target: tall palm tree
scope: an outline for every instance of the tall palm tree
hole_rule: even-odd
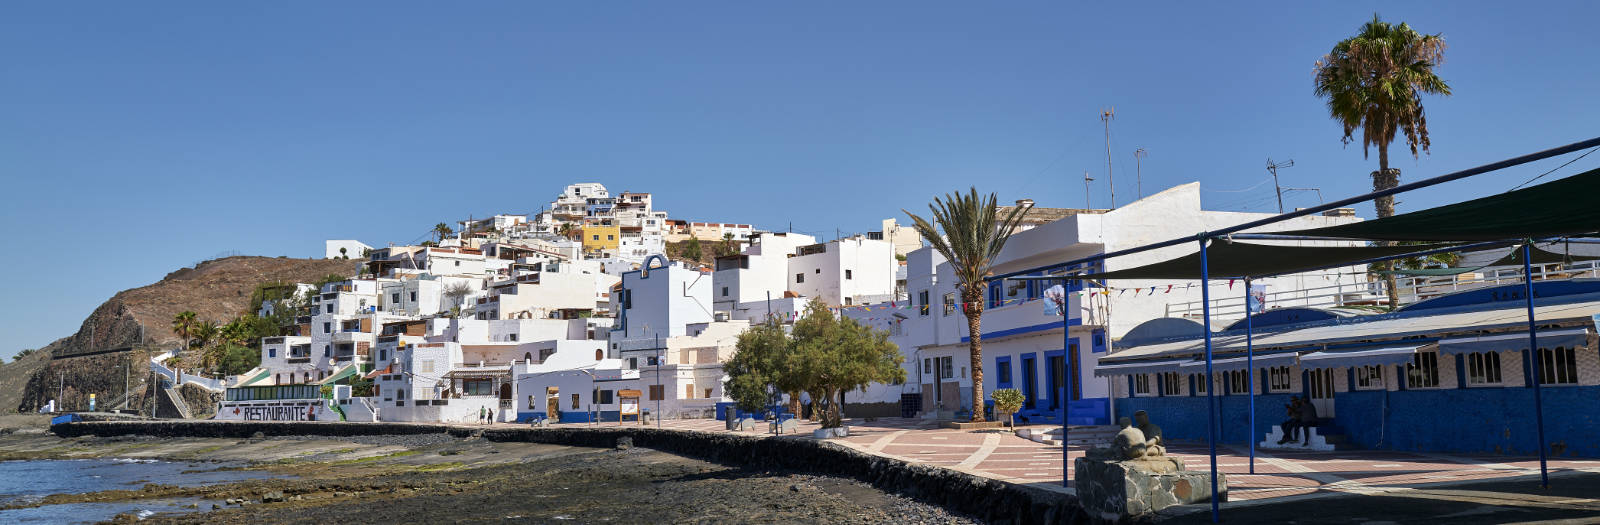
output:
[[[438,242],[444,241],[442,240],[455,232],[448,224],[442,222],[437,224],[431,231],[436,235]]]
[[[937,251],[947,259],[956,278],[969,328],[969,351],[973,401],[972,422],[984,421],[981,323],[986,285],[984,279],[989,273],[994,260],[1001,252],[1006,242],[1029,208],[1016,206],[1003,219],[998,216],[997,196],[993,193],[981,198],[974,186],[968,194],[950,193],[942,199],[936,197],[929,206],[933,222],[902,209],[911,219],[916,230]]]
[[[212,342],[220,335],[220,327],[214,321],[200,321],[193,327],[191,335],[197,347],[201,348],[201,366],[208,369],[214,365],[216,356],[210,347]]]
[[[176,314],[172,322],[172,332],[183,341],[184,346],[184,350],[188,350],[195,326],[197,315],[194,311],[186,311]]]
[[[1451,95],[1451,87],[1433,71],[1444,59],[1445,42],[1441,34],[1424,35],[1404,23],[1393,25],[1383,21],[1375,14],[1371,21],[1363,25],[1357,35],[1341,41],[1315,65],[1314,91],[1317,96],[1325,98],[1331,117],[1342,124],[1345,144],[1354,140],[1354,131],[1360,129],[1364,156],[1375,146],[1379,155],[1379,170],[1372,173],[1374,191],[1380,191],[1398,186],[1399,170],[1389,168],[1388,147],[1402,133],[1413,156],[1428,152],[1430,143],[1421,94]],[[1387,196],[1375,200],[1377,216],[1383,218],[1394,215],[1394,198]],[[1398,292],[1393,274],[1386,276],[1390,308],[1398,306]],[[1385,264],[1386,269],[1392,269],[1392,264]]]

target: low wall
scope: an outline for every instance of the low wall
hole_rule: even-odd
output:
[[[1046,489],[1008,483],[932,466],[909,463],[864,453],[837,444],[800,438],[769,438],[731,434],[643,428],[551,428],[479,429],[442,425],[376,423],[164,421],[139,422],[91,422],[54,425],[51,431],[63,437],[139,434],[166,437],[202,437],[247,438],[258,432],[268,436],[287,435],[349,436],[361,435],[450,433],[461,438],[480,431],[487,440],[542,443],[603,448],[613,447],[620,437],[632,438],[633,445],[720,463],[756,469],[780,469],[855,478],[883,489],[993,522],[1020,524],[1089,523],[1089,519],[1074,496]]]

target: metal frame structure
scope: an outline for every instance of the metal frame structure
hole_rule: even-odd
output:
[[[1207,381],[1211,380],[1213,372],[1213,355],[1209,285],[1210,276],[1207,245],[1214,239],[1228,238],[1293,239],[1297,236],[1273,236],[1269,234],[1241,234],[1243,231],[1329,210],[1440,184],[1589,148],[1600,147],[1600,136],[1582,141],[1446,174],[1390,188],[1219,229],[1058,263],[986,277],[987,282],[1026,278],[1025,274],[1067,268],[1074,265],[1098,263],[1108,259],[1196,241],[1200,245],[1203,333]],[[1362,264],[1444,251],[1457,251],[1492,245],[1523,243],[1525,292],[1531,353],[1534,372],[1535,411],[1539,438],[1541,483],[1548,488],[1548,469],[1545,448],[1540,387],[1537,333],[1532,296],[1531,239],[1476,243],[1358,262]],[[1216,452],[1219,416],[1213,389],[1208,384],[1208,439],[1212,485],[1211,514],[1213,523],[1220,521]],[[1067,465],[1069,458],[1067,403],[1062,404],[1063,487],[1068,483]],[[1247,322],[1247,366],[1251,366],[1251,442],[1254,435],[1254,396],[1252,326]],[[1069,392],[1073,364],[1069,358],[1066,366]],[[1254,445],[1251,449],[1251,471],[1254,472]],[[1066,276],[1036,279],[1067,280]],[[1063,309],[1064,339],[1067,314]]]

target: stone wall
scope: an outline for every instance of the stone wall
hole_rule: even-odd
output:
[[[991,523],[1025,524],[1090,523],[1075,497],[1051,490],[1007,483],[931,466],[910,463],[859,452],[837,444],[806,439],[778,438],[631,427],[611,428],[550,428],[478,429],[437,425],[374,423],[290,422],[151,421],[147,422],[92,422],[55,425],[51,430],[62,437],[140,434],[167,437],[208,437],[245,438],[259,432],[265,435],[305,435],[336,436],[447,433],[460,437],[480,432],[485,439],[592,447],[613,447],[619,438],[631,438],[633,445],[720,463],[761,470],[788,470],[855,478],[884,489],[980,518]]]

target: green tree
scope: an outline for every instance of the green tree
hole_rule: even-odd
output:
[[[447,237],[453,234],[454,230],[447,224],[443,222],[440,222],[430,231],[435,234],[438,241],[441,242]]]
[[[680,256],[685,259],[699,262],[702,256],[701,241],[696,237],[692,236],[689,240],[684,242],[680,250]]]
[[[780,380],[793,378],[781,378],[789,350],[789,339],[782,326],[774,318],[753,326],[739,335],[736,345],[737,353],[723,365],[728,378],[724,385],[724,390],[743,411],[758,411],[771,402],[772,389]]]
[[[241,345],[225,344],[217,347],[217,366],[220,373],[227,375],[236,375],[245,373],[260,366],[260,353],[259,349]]]
[[[814,299],[807,305],[804,316],[794,324],[792,346],[780,374],[799,374],[792,384],[810,393],[814,404],[814,413],[818,411],[821,424],[825,429],[842,425],[842,407],[839,403],[841,393],[856,389],[863,389],[872,383],[899,383],[905,380],[905,370],[900,366],[904,359],[895,344],[888,341],[887,331],[873,329],[851,318],[838,318],[820,300]]]
[[[192,336],[194,343],[194,347],[198,347],[201,351],[201,367],[208,370],[216,367],[220,362],[223,355],[220,346],[215,347],[211,344],[219,338],[220,328],[215,322],[207,320],[196,323],[192,331]]]
[[[183,341],[184,349],[188,350],[193,336],[197,318],[197,314],[192,311],[184,311],[175,315],[171,325],[173,333]]]
[[[937,251],[946,258],[957,281],[956,285],[964,305],[962,310],[968,321],[969,351],[973,401],[972,422],[983,421],[983,385],[981,319],[984,308],[985,277],[989,275],[994,259],[999,255],[1029,207],[1014,206],[1004,218],[998,216],[997,195],[980,196],[974,186],[968,194],[950,193],[942,199],[936,197],[929,207],[932,214],[932,222],[902,209],[911,219],[916,230]]]
[[[994,410],[997,416],[1003,415],[1007,418],[1009,426],[1014,427],[1014,414],[1020,410],[1023,404],[1025,399],[1021,392],[1015,389],[1007,388],[994,390],[991,395],[994,401]]]
[[[1355,130],[1360,129],[1364,157],[1375,146],[1378,151],[1379,169],[1371,173],[1374,191],[1398,187],[1400,171],[1389,167],[1388,147],[1400,134],[1404,136],[1414,158],[1429,151],[1430,142],[1422,99],[1422,94],[1451,95],[1451,87],[1433,71],[1444,59],[1445,42],[1441,34],[1421,34],[1405,23],[1394,25],[1383,21],[1375,14],[1371,21],[1363,24],[1357,35],[1338,42],[1331,51],[1315,64],[1314,94],[1325,99],[1330,116],[1342,125],[1344,143],[1353,142]],[[1376,214],[1380,219],[1394,215],[1394,196],[1375,199]],[[1386,280],[1390,308],[1398,307],[1398,293],[1394,276],[1388,273]],[[1393,263],[1385,263],[1385,269],[1393,269]]]

